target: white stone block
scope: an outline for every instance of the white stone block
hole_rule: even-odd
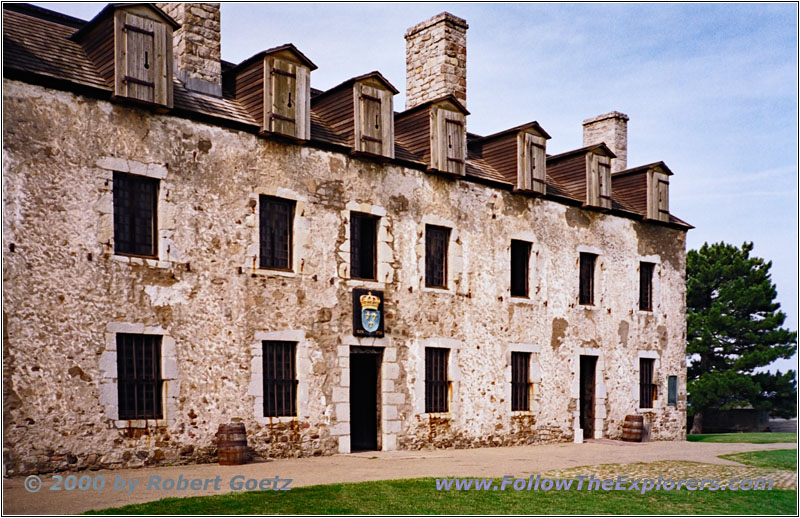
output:
[[[251,359],[250,366],[250,373],[263,373],[263,357],[255,357]]]
[[[128,167],[130,173],[138,175],[147,176],[148,168],[147,164],[140,162],[132,160],[128,160]]]
[[[384,349],[383,358],[383,362],[397,362],[397,351],[396,347],[387,347]]]
[[[383,368],[383,378],[389,380],[393,380],[398,378],[400,373],[400,369],[399,364],[395,363],[384,363]]]
[[[116,337],[116,333],[112,332],[107,332],[104,334],[105,340],[105,351],[116,351],[116,344],[117,346]]]
[[[116,382],[101,382],[99,385],[99,398],[100,404],[105,406],[117,404],[118,400],[118,388]]]
[[[405,403],[405,394],[401,392],[395,393],[385,393],[384,395],[385,403],[392,405],[401,405]]]
[[[351,451],[350,440],[350,436],[348,435],[346,436],[342,436],[338,438],[338,448],[340,454],[349,454]]]
[[[344,436],[342,435],[350,436],[350,422],[340,422],[335,425],[331,428],[331,432],[330,432],[332,436]]]
[[[164,335],[162,338],[162,355],[166,357],[168,356],[172,357],[176,357],[176,344],[174,338],[170,336]]]
[[[163,363],[164,371],[162,374],[163,379],[168,380],[174,380],[179,378],[177,362],[174,356],[170,356],[168,357],[163,357]]]
[[[381,387],[381,391],[385,393],[386,392],[394,392],[395,388],[395,384],[394,381],[390,380],[382,380]]]
[[[345,387],[350,387],[350,382],[351,372],[349,368],[342,368],[341,370],[340,381],[340,386]]]
[[[259,374],[257,375],[253,375],[248,386],[248,396],[263,396],[263,377]]]
[[[393,451],[397,450],[397,436],[394,434],[386,434],[385,432],[382,436],[382,451]]]
[[[390,421],[386,421],[384,425],[384,433],[399,433],[401,428],[401,422],[398,420],[392,420]]]
[[[116,405],[109,405],[105,407],[105,417],[106,419],[117,420],[119,415],[118,408]]]
[[[124,159],[113,157],[104,157],[96,161],[96,166],[100,168],[114,171],[125,172],[129,172],[128,161]]]
[[[350,349],[350,347],[346,345],[339,345],[341,346],[337,346],[337,353],[340,358],[343,357],[349,357]]]
[[[392,405],[383,405],[383,414],[382,416],[384,420],[395,420],[398,416],[398,412],[396,406]]]
[[[345,421],[350,422],[350,407],[349,403],[337,403],[335,406],[336,417],[337,421],[343,422]]]
[[[114,333],[122,333],[143,334],[145,325],[142,323],[111,322],[107,324],[107,331]]]
[[[146,175],[153,178],[165,179],[168,171],[165,165],[160,164],[152,163],[147,165]]]
[[[144,334],[159,335],[164,335],[166,334],[166,330],[165,330],[160,326],[145,326],[143,332]],[[163,344],[163,338],[162,340],[162,346]]]
[[[168,380],[165,382],[166,388],[166,393],[168,398],[177,398],[180,393],[180,380],[174,379],[172,380]]]
[[[336,403],[343,402],[349,402],[349,388],[343,387],[333,387],[332,392],[333,392],[332,397],[332,402]]]
[[[116,351],[104,351],[100,357],[99,363],[100,379],[116,379],[118,370],[117,367],[117,355]]]

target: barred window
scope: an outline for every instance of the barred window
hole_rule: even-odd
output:
[[[511,240],[511,295],[518,297],[529,297],[529,291],[528,280],[529,278],[529,263],[531,248],[531,243],[517,240]]]
[[[259,199],[260,212],[259,216],[260,224],[260,268],[291,270],[292,260],[292,226],[294,215],[295,201],[261,195]]]
[[[447,288],[447,276],[448,248],[450,232],[450,228],[432,225],[426,225],[426,249],[425,264],[426,268],[425,277],[425,283],[427,287],[443,288]]]
[[[117,348],[118,390],[119,420],[150,419],[163,419],[162,405],[161,348],[162,337],[158,335],[131,334],[118,333],[116,336]]]
[[[296,399],[297,385],[295,361],[296,347],[296,342],[270,341],[262,341],[263,353],[264,417],[296,416]]]
[[[376,271],[376,260],[378,217],[362,213],[352,212],[350,222],[350,236],[351,278],[374,280],[377,278]]]
[[[425,353],[426,368],[425,381],[426,394],[425,397],[425,412],[430,413],[445,412],[449,411],[449,398],[448,363],[449,349],[445,348],[426,348]]]
[[[594,272],[597,255],[590,253],[580,253],[580,276],[579,299],[579,303],[585,305],[594,305]]]
[[[530,390],[531,384],[529,380],[530,353],[522,352],[511,352],[512,383],[512,411],[525,411],[530,410]]]
[[[153,257],[157,255],[156,241],[157,231],[157,205],[159,180],[147,177],[117,172],[113,173],[114,247],[115,253],[120,254]]]
[[[654,372],[654,367],[655,359],[640,358],[640,408],[653,408],[653,401],[656,396],[656,386],[653,382]]]
[[[641,261],[640,266],[640,278],[639,309],[646,311],[652,311],[652,280],[655,264]]]

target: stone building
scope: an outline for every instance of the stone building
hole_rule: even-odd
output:
[[[400,112],[392,105],[397,89],[377,71],[354,77],[325,92],[310,86],[314,63],[291,43],[259,52],[238,65],[221,60],[219,4],[110,4],[89,23],[26,4],[3,4],[3,272],[4,466],[10,474],[214,460],[217,426],[233,421],[245,423],[252,452],[265,457],[307,456],[356,451],[511,445],[621,437],[625,415],[642,414],[651,440],[682,439],[686,406],[684,269],[686,223],[668,213],[669,168],[663,163],[627,167],[626,116],[616,111],[584,122],[584,148],[556,155],[546,154],[547,131],[536,121],[482,136],[466,131],[466,22],[446,12],[407,30],[407,106]]]

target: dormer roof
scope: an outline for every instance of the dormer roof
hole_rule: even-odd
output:
[[[118,8],[128,8],[138,6],[142,6],[149,9],[165,23],[171,25],[173,29],[178,29],[182,26],[153,3],[108,3],[99,13],[80,29],[70,36],[70,40],[79,41],[100,23],[113,14]]]
[[[481,137],[473,134],[467,134],[471,145],[473,143],[479,143],[488,141],[506,136],[506,135],[530,129],[534,130],[546,139],[551,139],[551,137],[541,126],[536,120],[531,122],[527,123],[511,128],[489,135]]]
[[[400,92],[378,71],[373,71],[368,73],[348,79],[341,83],[333,87],[314,96],[314,99],[320,98],[344,89],[352,88],[354,83],[370,79],[374,79],[383,85],[384,85],[387,90],[391,91],[393,95]]]
[[[301,63],[312,71],[318,68],[313,62],[291,43],[287,43],[282,45],[261,51],[246,59],[225,72],[228,73],[233,72],[246,67],[257,60],[262,59],[266,56],[286,51],[292,53],[298,60]]]
[[[397,114],[395,118],[405,117],[409,115],[428,108],[433,105],[445,102],[449,102],[453,104],[456,109],[464,115],[469,115],[470,113],[458,99],[453,95],[447,95],[420,104],[414,107]]]
[[[645,172],[649,170],[655,168],[659,168],[665,175],[672,176],[673,174],[666,164],[662,161],[652,163],[627,169],[626,170],[611,174],[613,178]]]
[[[603,155],[613,159],[617,157],[605,143],[600,143],[592,145],[554,155],[549,155],[547,158],[548,161],[556,161],[578,155],[584,154],[591,152]]]

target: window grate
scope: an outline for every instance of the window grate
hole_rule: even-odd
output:
[[[443,348],[426,348],[425,354],[426,366],[426,371],[425,386],[426,390],[425,401],[425,413],[449,412],[449,402],[448,398],[449,388],[449,383],[447,374],[448,370],[448,363],[449,349]]]
[[[512,411],[525,411],[530,410],[530,373],[529,369],[530,365],[530,353],[520,352],[511,352],[512,383]]]
[[[379,218],[371,215],[351,212],[350,229],[350,237],[351,277],[362,279],[377,280],[376,269],[377,227]]]
[[[118,390],[119,420],[142,419],[163,419],[162,405],[161,350],[161,336],[157,335],[131,334],[116,334],[117,348]]]
[[[654,269],[654,263],[640,262],[640,278],[639,309],[646,311],[652,311],[652,280]]]
[[[159,180],[125,173],[115,172],[113,178],[114,230],[114,247],[115,253],[122,254],[152,257],[156,256],[155,238],[157,231],[157,203]]]
[[[259,219],[260,223],[260,267],[265,268],[290,270],[292,262],[292,224],[294,215],[295,201],[261,195],[259,199],[260,209]]]
[[[426,254],[425,258],[426,268],[425,282],[427,287],[447,288],[447,256],[450,232],[449,228],[432,225],[426,225]]]
[[[595,254],[587,253],[580,253],[580,276],[579,299],[579,303],[585,305],[594,305],[594,276],[595,264],[597,256]]]
[[[295,361],[296,342],[268,341],[262,341],[263,353],[264,417],[296,416],[296,399],[297,385]]]
[[[652,408],[656,392],[656,386],[653,382],[654,359],[640,358],[640,408]]]
[[[529,263],[531,248],[531,243],[517,240],[511,240],[511,295],[519,297],[529,297],[529,287],[528,283],[529,275]]]

